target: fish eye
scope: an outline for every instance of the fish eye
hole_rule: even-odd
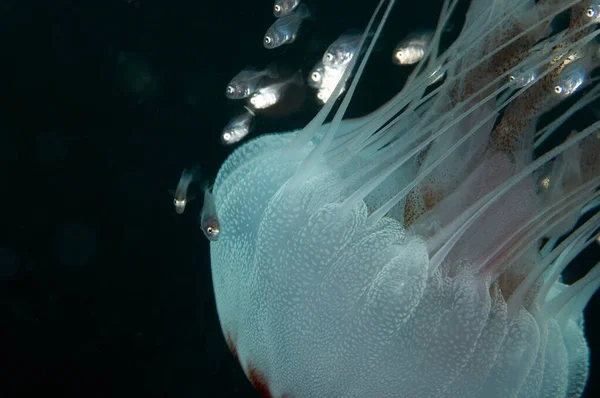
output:
[[[560,94],[561,94],[563,90],[561,86],[558,85],[554,87],[554,89],[555,93]]]
[[[312,80],[315,81],[320,81],[321,79],[321,74],[318,72],[313,72],[311,76]]]
[[[334,57],[333,54],[332,54],[328,52],[327,54],[326,52],[326,59],[329,61],[333,61]]]
[[[587,9],[586,12],[587,17],[592,18],[595,16],[595,10],[591,7]]]
[[[267,44],[271,44],[272,42],[272,38],[269,36],[265,36],[264,39],[264,43]]]
[[[227,93],[231,94],[234,93],[235,90],[234,89],[232,86],[228,86],[227,89]]]
[[[329,96],[327,92],[319,91],[317,95],[317,98],[324,103],[325,102],[328,100]]]
[[[219,228],[210,226],[207,226],[205,231],[206,233],[207,238],[209,238],[209,240],[214,241],[218,239],[219,231],[220,233]]]
[[[275,5],[274,7],[274,11],[278,13],[281,12],[281,6],[279,5]]]
[[[222,134],[224,135],[222,136],[224,141],[230,141],[232,137],[232,136],[230,132],[226,132]]]
[[[517,78],[513,75],[510,75],[509,78],[509,80],[513,81]]]

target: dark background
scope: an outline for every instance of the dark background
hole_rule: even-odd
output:
[[[275,60],[289,74],[301,68],[304,77],[329,44],[348,28],[363,29],[375,5],[376,1],[306,1],[315,17],[306,23],[296,44],[271,51],[262,48],[262,35],[273,21],[272,0],[195,1],[187,0],[20,1],[0,0],[1,92],[3,99],[0,138],[0,174],[2,182],[0,248],[0,397],[51,395],[66,397],[164,396],[189,397],[204,394],[226,397],[257,396],[226,347],[218,323],[211,283],[208,243],[196,223],[202,200],[192,201],[182,216],[175,214],[167,189],[174,189],[183,168],[199,164],[205,179],[212,180],[231,148],[220,145],[219,135],[228,118],[241,110],[241,103],[225,99],[224,90],[229,79],[245,66],[263,67]],[[440,2],[398,2],[392,18],[349,113],[360,114],[369,111],[398,91],[408,72],[391,64],[391,51],[399,38],[415,29],[435,26]],[[297,94],[303,101],[257,116],[255,131],[270,132],[302,127],[319,110],[311,90]],[[595,364],[599,354],[598,322],[589,316],[600,312],[598,297],[588,306],[588,335]],[[598,385],[591,381],[587,397],[598,396]],[[598,257],[597,252],[586,254],[589,263]],[[592,367],[592,379],[600,374],[598,367]]]

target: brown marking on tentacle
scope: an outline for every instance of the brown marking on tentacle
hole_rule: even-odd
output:
[[[593,26],[583,29],[580,28],[589,22],[585,14],[590,2],[581,2],[571,7],[571,17],[567,35],[577,29],[581,30],[555,46],[552,51],[557,55],[546,66],[546,70],[552,69],[549,73],[530,87],[509,105],[503,117],[492,134],[491,139],[492,147],[503,152],[512,152],[529,143],[534,138],[522,133],[529,132],[534,133],[537,118],[557,104],[560,100],[551,96],[561,71],[570,63],[583,56],[583,48],[576,48],[568,53],[564,51],[565,47],[582,39],[585,35],[594,30]]]
[[[424,213],[424,206],[419,187],[415,187],[407,194],[404,215],[404,227],[406,228],[410,227],[417,218]]]

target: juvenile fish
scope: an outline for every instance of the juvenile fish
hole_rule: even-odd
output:
[[[330,98],[348,66],[348,63],[339,67],[333,67],[323,66],[319,69],[317,64],[309,77],[309,85],[318,90],[317,95],[318,102],[325,103]],[[343,93],[345,90],[345,86],[343,86],[339,94]]]
[[[563,97],[568,96],[578,90],[584,83],[586,79],[587,75],[584,65],[580,64],[572,64],[566,66],[561,72],[559,76],[558,80],[554,88],[555,93]]]
[[[345,71],[349,65],[349,62],[335,67],[323,65],[325,64],[321,58],[314,66],[309,75],[307,80],[310,87],[318,90],[317,95],[319,102],[324,103],[329,99],[335,89],[336,86],[341,79]],[[340,94],[344,92],[345,86],[341,89]]]
[[[283,17],[290,14],[292,12],[299,6],[300,0],[275,0],[273,10],[274,16],[277,18]]]
[[[291,77],[285,80],[273,83],[262,87],[251,96],[249,100],[249,106],[255,110],[268,108],[278,103],[287,89],[292,84],[302,84],[302,78],[298,72]]]
[[[327,67],[338,68],[343,66],[349,64],[356,53],[361,40],[362,34],[343,34],[328,47],[322,58],[323,65]]]
[[[231,79],[227,86],[225,96],[230,99],[241,99],[246,98],[253,94],[258,88],[263,78],[268,77],[274,79],[278,77],[278,73],[274,64],[272,64],[263,70],[258,70],[251,68],[244,69]]]
[[[322,104],[326,103],[333,93],[337,85],[342,78],[345,68],[327,68],[326,66],[324,80],[322,86],[318,90],[317,94],[317,98]],[[345,90],[347,86],[343,85],[338,95],[341,95]]]
[[[263,39],[264,48],[271,49],[279,47],[285,44],[289,44],[295,41],[300,27],[304,19],[308,18],[310,14],[307,7],[302,4],[289,14],[276,20],[267,31]]]
[[[193,196],[188,197],[188,188],[191,183],[198,180],[200,176],[199,168],[200,167],[196,166],[189,170],[184,168],[175,192],[169,191],[174,197],[173,203],[177,214],[183,214],[188,201],[195,199]]]
[[[247,111],[231,119],[228,123],[223,130],[221,137],[223,144],[228,145],[236,143],[240,141],[250,133],[251,129],[251,123],[255,114],[248,107],[244,107]]]
[[[433,36],[432,30],[423,32],[412,34],[403,39],[395,48],[393,54],[393,62],[400,65],[411,65],[417,63],[422,59]]]
[[[203,207],[200,214],[200,220],[201,228],[206,237],[210,241],[217,241],[220,233],[220,227],[219,222],[217,217],[216,208],[214,201],[214,196],[212,193],[212,186],[206,188],[204,194],[204,202]]]
[[[515,71],[515,73],[509,76],[510,81],[512,81],[516,88],[520,88],[524,87],[534,81],[538,75],[538,71],[534,68],[527,69],[523,69]]]

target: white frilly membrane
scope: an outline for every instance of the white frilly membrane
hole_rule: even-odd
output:
[[[592,72],[598,66],[597,19],[590,17],[594,2],[577,0],[472,0],[459,37],[445,50],[439,44],[458,2],[445,2],[431,46],[400,92],[374,112],[358,119],[342,119],[367,61],[395,1],[381,0],[362,38],[363,57],[355,57],[330,99],[303,130],[259,137],[238,148],[221,167],[213,189],[221,233],[219,240],[211,243],[212,274],[222,330],[251,382],[274,397],[486,397],[580,397],[588,379],[589,353],[583,330],[583,309],[600,284],[600,267],[589,264],[590,272],[572,285],[563,284],[561,273],[587,246],[595,244],[600,228],[600,122],[589,113],[600,93]],[[325,121],[352,72],[352,80],[330,123]],[[550,22],[559,14],[571,19],[563,30],[551,29]],[[516,85],[514,76],[526,72],[532,81]],[[564,128],[577,118],[579,131]],[[432,84],[433,73],[446,76]],[[584,72],[571,79],[574,70]]]

